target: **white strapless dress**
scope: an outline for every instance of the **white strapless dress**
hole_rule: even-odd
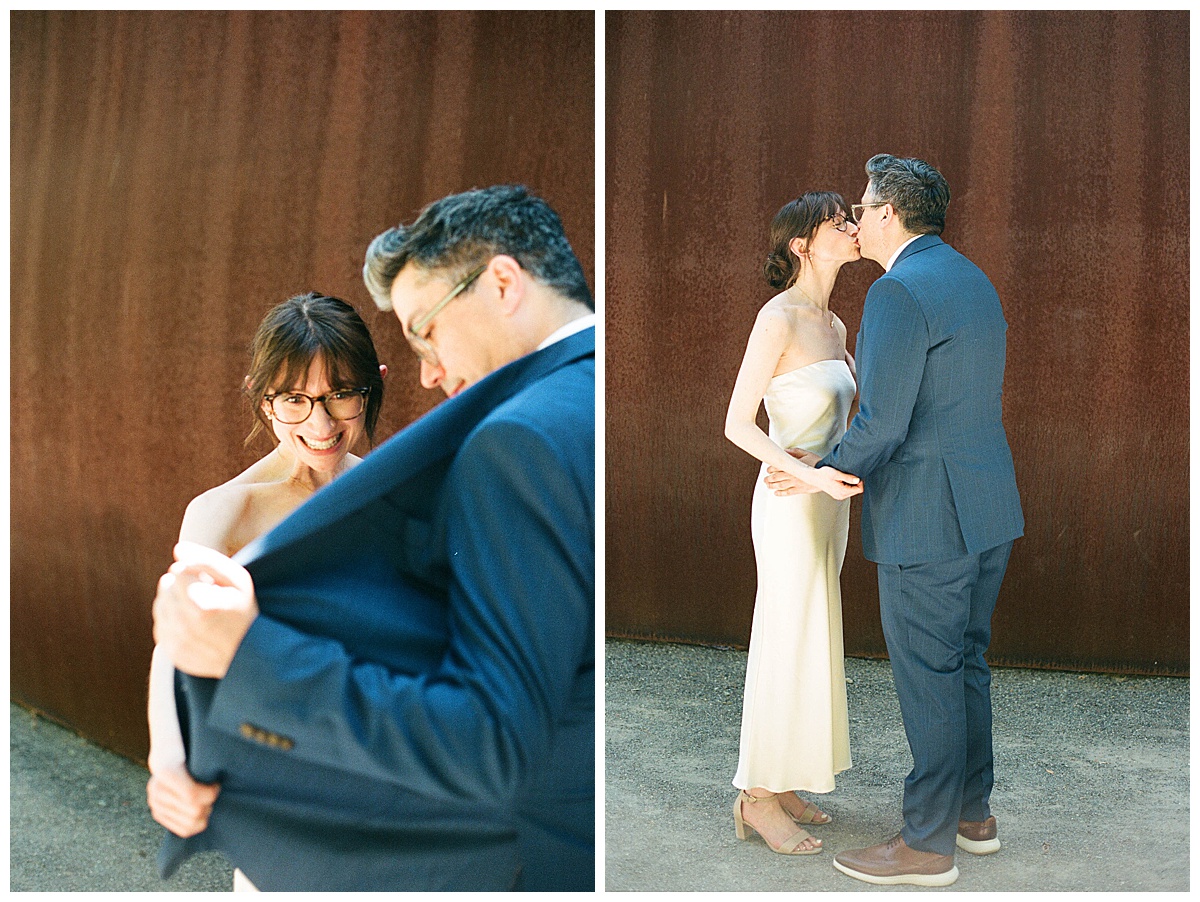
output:
[[[849,741],[839,579],[847,545],[850,501],[838,501],[823,493],[777,497],[763,484],[764,464],[754,487],[751,522],[758,580],[746,674],[738,768],[732,784],[741,790],[759,786],[776,793],[792,790],[827,793],[835,788],[834,775],[851,767]],[[783,448],[801,448],[824,457],[843,436],[856,385],[845,360],[823,360],[773,378],[764,397],[772,439]]]

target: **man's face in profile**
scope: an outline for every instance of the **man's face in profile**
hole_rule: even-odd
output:
[[[863,207],[858,218],[858,233],[857,237],[862,257],[882,263],[880,247],[882,239],[880,221],[883,214],[883,208],[876,199],[870,182],[863,192],[861,203]]]
[[[470,274],[461,282],[455,282],[445,273],[424,271],[409,263],[397,276],[391,288],[392,305],[406,337],[420,360],[420,382],[426,388],[441,388],[450,398],[510,361],[502,359],[500,335],[503,325],[494,314],[495,282],[486,268],[472,279]],[[446,303],[441,303],[457,289],[458,293]]]

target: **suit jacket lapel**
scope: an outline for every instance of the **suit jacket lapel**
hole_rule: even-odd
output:
[[[351,471],[319,491],[270,532],[246,546],[235,558],[244,565],[263,559],[286,548],[354,513],[434,466],[452,459],[471,430],[502,402],[560,367],[595,353],[595,330],[591,327],[504,366],[454,398],[445,401],[388,440]]]

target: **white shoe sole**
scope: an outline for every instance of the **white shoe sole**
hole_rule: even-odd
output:
[[[895,885],[908,884],[922,886],[938,887],[951,885],[958,879],[959,873],[956,866],[945,872],[938,874],[908,874],[889,876],[879,876],[857,871],[842,864],[835,859],[834,867],[842,873],[859,880],[877,885]]]
[[[994,853],[1000,850],[1001,844],[998,838],[977,841],[968,839],[960,834],[956,835],[956,844],[958,848],[975,855],[986,855]]]

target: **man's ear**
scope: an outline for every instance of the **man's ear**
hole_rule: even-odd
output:
[[[385,379],[389,370],[385,364],[380,364],[379,369],[380,371],[381,379]]]
[[[510,315],[518,309],[527,288],[528,275],[513,257],[499,253],[488,263],[488,270],[498,289],[500,300],[500,310],[505,315]]]

